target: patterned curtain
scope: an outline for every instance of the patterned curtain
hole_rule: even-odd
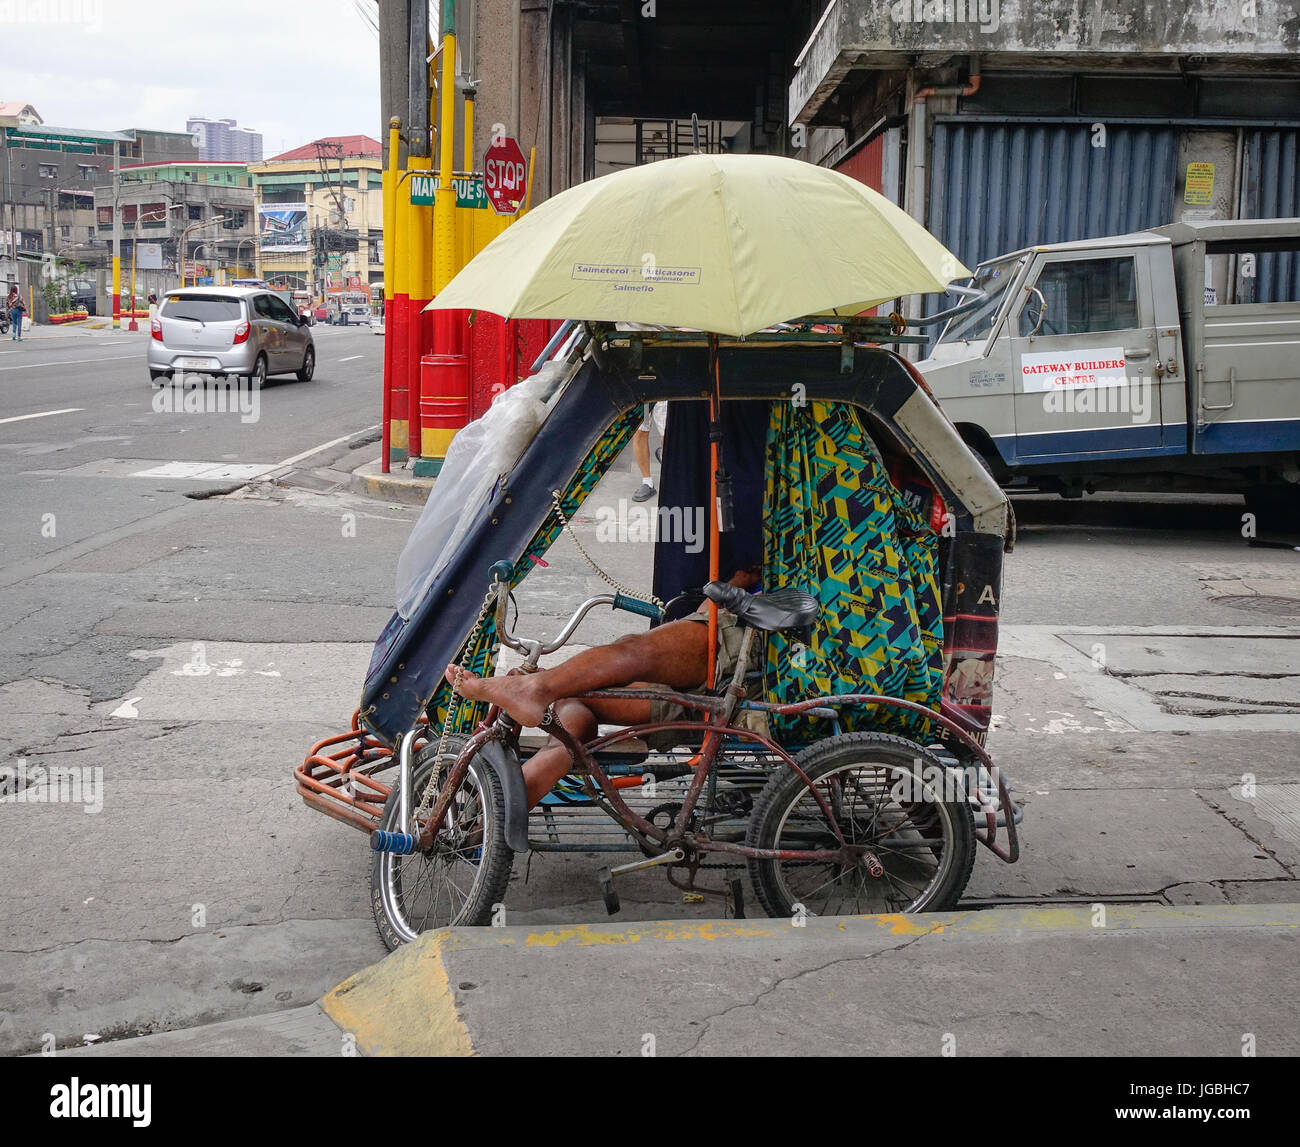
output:
[[[786,704],[822,694],[871,693],[916,701],[938,710],[942,681],[942,610],[937,575],[937,535],[898,493],[854,405],[818,402],[801,405],[772,403],[767,438],[767,476],[764,525],[765,585],[805,589],[820,601],[823,609],[807,648],[782,634],[769,635],[765,678],[766,701]],[[926,718],[878,706],[841,711],[841,726],[845,731],[872,729],[920,736],[931,724]],[[773,718],[773,733],[787,744],[801,744],[830,734],[829,722],[821,719]]]
[[[615,459],[623,451],[644,418],[643,407],[636,406],[616,419],[603,434],[569,484],[560,501],[565,515],[570,520]],[[511,588],[517,586],[534,566],[532,558],[543,555],[555,541],[563,527],[552,509],[532,539],[524,555],[516,564],[510,580]],[[493,617],[489,616],[480,631],[467,667],[480,676],[493,674],[498,644]],[[470,733],[486,715],[486,706],[459,698],[451,732]],[[445,681],[440,683],[426,709],[432,726],[440,732],[446,717],[451,688]],[[465,652],[463,646],[456,660],[458,665]],[[487,594],[486,583],[480,592]]]

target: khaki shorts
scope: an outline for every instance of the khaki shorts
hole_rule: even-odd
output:
[[[744,628],[734,614],[719,609],[717,638],[718,648],[714,683],[716,689],[725,689],[733,676],[743,640]],[[701,721],[708,719],[706,714],[669,700],[651,700],[651,722]],[[766,736],[771,735],[766,711],[741,709],[733,716],[733,723],[739,727]],[[699,737],[684,730],[669,731],[647,736],[646,741],[651,750],[662,751]],[[709,615],[707,603],[694,613],[681,620],[708,625]],[[681,692],[708,692],[703,685],[684,690],[669,690],[668,686],[650,685],[650,689]],[[751,670],[756,666],[756,651],[761,648],[760,634],[751,645]]]

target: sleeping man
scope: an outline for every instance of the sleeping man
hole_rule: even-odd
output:
[[[667,700],[585,698],[583,693],[621,687],[640,689],[667,688],[683,692],[698,692],[727,683],[733,674],[742,639],[742,628],[735,616],[719,608],[715,681],[706,684],[708,653],[707,602],[694,614],[580,653],[553,668],[509,676],[482,678],[449,665],[445,676],[466,699],[498,705],[523,727],[539,727],[550,705],[566,730],[578,741],[592,740],[600,724],[627,726],[646,723],[699,719],[699,715]],[[573,766],[568,752],[555,738],[523,765],[529,807],[536,805]],[[762,565],[749,565],[734,572],[729,582],[746,590],[755,590],[760,583]]]

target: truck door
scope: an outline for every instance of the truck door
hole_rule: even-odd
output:
[[[1215,250],[1218,244],[1207,244],[1206,271],[1231,259],[1235,260],[1236,290],[1223,300],[1207,280],[1204,298],[1200,362],[1193,364],[1197,386],[1195,452],[1202,454],[1278,453],[1300,450],[1300,297],[1290,261],[1298,257],[1288,251],[1295,238],[1259,241],[1259,247],[1253,252]]]
[[[1017,460],[1036,463],[1085,461],[1095,457],[1140,456],[1164,453],[1158,380],[1155,313],[1148,250],[1132,247],[1107,251],[1040,252],[1007,322],[1011,340]]]

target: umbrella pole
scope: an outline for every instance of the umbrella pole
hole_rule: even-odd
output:
[[[709,577],[712,582],[720,580],[720,544],[718,478],[720,463],[721,400],[717,334],[710,334],[709,339],[710,364],[712,377],[710,396],[710,531]],[[707,688],[714,688],[717,658],[718,604],[709,598],[708,633]]]

